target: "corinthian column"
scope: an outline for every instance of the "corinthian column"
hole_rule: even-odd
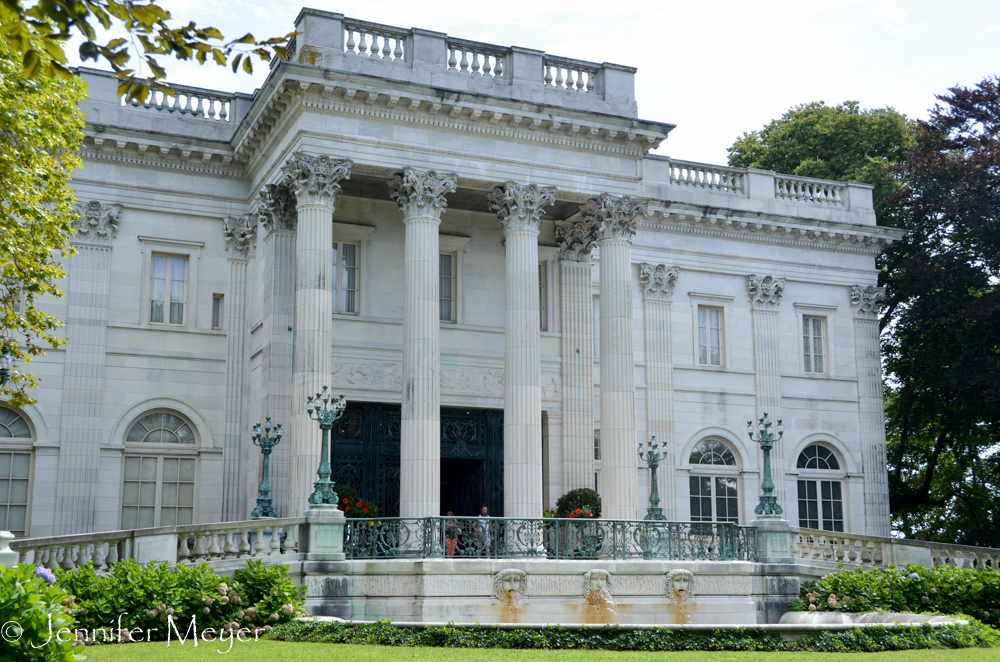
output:
[[[55,534],[86,533],[117,528],[121,525],[116,513],[113,521],[98,522],[97,489],[100,484],[99,475],[100,449],[105,437],[101,408],[102,402],[109,300],[109,279],[112,242],[122,210],[121,205],[93,201],[75,206],[80,217],[72,224],[77,233],[71,240],[78,254],[68,261],[68,309],[66,318],[68,342],[66,346],[62,396],[61,430]]]
[[[405,224],[404,272],[405,292],[403,330],[403,374],[400,463],[400,517],[440,516],[440,323],[439,234],[440,216],[446,205],[445,194],[456,190],[457,174],[405,169],[390,185],[390,197],[398,203]]]
[[[332,323],[332,260],[332,217],[341,179],[349,178],[352,162],[295,152],[282,167],[283,183],[295,195],[297,212],[295,306],[293,329],[293,343],[290,457],[290,513],[300,514],[305,512],[319,457],[321,439],[319,427],[309,419],[306,413],[307,398],[321,391],[324,385],[328,385],[331,373]]]
[[[602,461],[602,516],[608,519],[636,519],[639,514],[637,483],[637,446],[635,412],[634,357],[631,263],[631,238],[636,231],[639,215],[645,213],[646,203],[630,196],[617,197],[603,194],[598,198],[592,198],[581,209],[583,219],[596,225],[597,244],[600,251],[600,384],[601,447]]]
[[[225,312],[227,337],[225,432],[223,451],[223,519],[228,522],[243,519],[248,515],[244,508],[247,484],[242,478],[245,472],[244,459],[245,436],[250,429],[245,424],[245,393],[246,295],[247,260],[256,247],[257,217],[248,215],[238,218],[225,218],[223,230],[229,254],[230,280]]]
[[[862,451],[864,482],[865,525],[867,534],[888,537],[890,532],[890,520],[883,394],[878,313],[885,291],[884,287],[851,286],[851,297],[854,313],[855,351],[858,381],[860,436]]]
[[[672,437],[673,431],[673,400],[671,334],[671,300],[675,282],[679,274],[679,268],[642,263],[639,270],[640,285],[644,298],[647,430],[649,435],[655,435],[664,453],[664,458],[659,465],[659,478],[660,492],[664,497],[664,510],[668,520],[676,519],[677,505],[673,486],[675,475],[674,469],[678,464]]]
[[[544,208],[555,201],[555,188],[507,182],[502,188],[496,188],[488,197],[490,209],[496,212],[504,228],[506,259],[504,410],[504,517],[538,518],[542,511],[542,467],[539,291],[538,268],[538,227]]]
[[[582,221],[556,221],[556,240],[559,245],[562,369],[563,457],[564,486],[566,491],[581,488],[593,488],[595,484],[594,439],[594,392],[593,369],[592,270],[591,254],[596,238],[594,223]]]
[[[782,419],[778,339],[778,313],[779,305],[786,279],[752,274],[748,277],[748,291],[752,311],[756,404],[757,410],[752,419],[756,420],[766,412],[774,420]],[[779,477],[783,477],[785,466],[782,442],[778,442],[771,452],[771,461]],[[775,481],[775,492],[786,509],[789,504],[784,498],[785,482],[782,478]],[[759,463],[763,462],[763,453],[759,451]]]

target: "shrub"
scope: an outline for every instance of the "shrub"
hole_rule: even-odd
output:
[[[872,611],[937,613],[969,615],[995,627],[1000,625],[1000,570],[981,570],[948,566],[929,568],[917,565],[907,565],[905,569],[895,567],[832,572],[818,580],[803,583],[799,600],[792,603],[788,609],[794,611],[809,610],[859,612]]]
[[[335,486],[335,490],[338,496],[338,508],[345,513],[345,517],[352,518],[364,518],[377,516],[378,512],[378,508],[372,503],[361,498],[357,490],[349,485],[344,484]]]
[[[559,517],[567,518],[572,515],[579,517],[587,512],[592,513],[592,517],[600,517],[601,513],[601,499],[599,494],[594,490],[587,488],[580,488],[569,491],[558,499],[556,505]],[[575,511],[581,510],[579,514]]]
[[[236,571],[233,581],[218,575],[206,564],[170,567],[165,563],[141,565],[131,559],[118,562],[108,574],[96,575],[91,563],[70,571],[57,571],[57,583],[76,599],[75,613],[81,626],[90,630],[104,628],[142,628],[144,639],[165,640],[171,617],[176,629],[183,636],[194,621],[199,632],[209,627],[217,630],[260,627],[290,620],[303,604],[302,594],[287,577],[287,566],[264,567],[261,561],[250,560],[246,569]],[[112,638],[102,635],[92,637],[99,642]]]
[[[594,649],[624,651],[798,651],[867,652],[937,648],[991,647],[1000,645],[1000,634],[977,621],[966,625],[901,627],[897,628],[871,627],[840,632],[824,632],[792,640],[754,628],[705,632],[659,629],[628,629],[611,626],[590,629],[568,630],[558,626],[549,626],[542,629],[501,629],[490,626],[462,626],[422,627],[394,626],[388,620],[365,624],[351,623],[290,622],[274,628],[267,638],[286,641],[402,646],[521,649]]]
[[[73,631],[77,626],[69,607],[72,603],[64,591],[35,574],[36,566],[20,564],[12,567],[0,567],[0,625],[3,629],[0,647],[1,658],[29,662],[76,662],[74,655],[82,651],[82,646],[77,646],[75,635],[61,635],[69,641],[60,642],[54,637],[49,641],[50,631],[57,634],[63,627]]]

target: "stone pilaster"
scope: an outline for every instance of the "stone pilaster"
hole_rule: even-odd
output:
[[[230,521],[245,519],[247,515],[243,508],[249,489],[242,476],[247,472],[244,462],[244,446],[249,435],[245,412],[245,380],[247,332],[246,323],[247,261],[256,248],[257,217],[248,215],[237,218],[225,218],[223,229],[229,255],[230,273],[230,283],[225,301],[223,326],[227,335],[225,433],[223,449],[223,520]]]
[[[286,187],[268,184],[259,194],[256,215],[264,232],[261,251],[258,256],[262,272],[262,311],[261,399],[260,408],[263,416],[268,416],[288,427],[291,419],[292,351],[292,333],[294,318],[296,258],[295,252],[297,219],[295,197]],[[288,508],[289,490],[289,456],[286,447],[285,452],[275,452],[271,458],[271,480],[274,505],[279,517],[291,516]],[[242,456],[245,460],[242,480],[247,487],[242,511],[249,513],[255,505],[256,487],[259,483],[260,455],[257,448],[244,442],[242,446]]]
[[[390,197],[398,203],[405,225],[404,268],[405,298],[404,302],[400,476],[400,517],[440,516],[440,338],[439,303],[439,234],[440,216],[446,206],[445,194],[456,191],[457,174],[405,168],[390,185]]]
[[[321,434],[317,424],[307,417],[306,404],[309,397],[321,391],[324,385],[330,385],[332,336],[332,282],[333,256],[332,218],[341,179],[349,178],[352,162],[344,160],[335,160],[327,156],[312,156],[300,152],[292,155],[282,167],[283,183],[295,196],[297,220],[296,248],[295,309],[293,328],[293,342],[290,455],[290,484],[289,513],[296,515],[305,511],[319,461]]]
[[[603,193],[599,198],[592,198],[580,209],[584,220],[595,224],[597,242],[600,252],[600,399],[602,475],[602,517],[609,519],[635,519],[640,515],[637,485],[638,465],[635,411],[634,344],[632,296],[631,239],[636,230],[639,216],[645,213],[646,203],[631,196],[615,197]]]
[[[748,291],[752,312],[754,353],[756,412],[751,420],[755,421],[766,412],[774,421],[781,420],[781,393],[779,360],[778,319],[779,305],[786,279],[750,274],[748,278]],[[785,460],[783,444],[778,441],[771,452],[771,460],[774,471],[775,492],[782,507],[787,509],[789,505],[785,498],[784,482]],[[763,453],[758,450],[758,463],[763,464]]]
[[[78,234],[70,239],[78,254],[67,261],[69,275],[67,289],[68,309],[66,321],[68,341],[66,345],[62,400],[60,447],[55,535],[92,532],[98,529],[97,487],[99,483],[100,446],[107,436],[101,417],[110,285],[109,280],[112,242],[122,211],[121,205],[92,201],[75,205],[80,216],[72,225]]]
[[[679,463],[674,445],[671,333],[671,301],[675,282],[679,274],[679,268],[643,263],[639,269],[640,286],[644,297],[647,435],[655,435],[665,456],[659,464],[659,489],[665,514],[668,520],[676,520],[677,506],[674,486],[675,468]]]
[[[594,487],[594,389],[593,372],[592,269],[591,254],[596,238],[593,223],[581,221],[556,221],[556,240],[559,245],[562,373],[563,453],[564,492],[574,489]]]
[[[879,311],[886,290],[880,287],[855,285],[851,287],[851,298],[854,315],[855,351],[858,383],[860,436],[862,452],[864,479],[865,528],[867,534],[888,537],[890,533],[890,519],[883,393],[880,346]]]
[[[502,188],[496,188],[488,197],[490,209],[496,212],[504,228],[506,259],[504,409],[504,517],[533,518],[540,517],[543,508],[542,493],[542,453],[538,247],[539,223],[545,207],[555,202],[555,188],[507,182]]]

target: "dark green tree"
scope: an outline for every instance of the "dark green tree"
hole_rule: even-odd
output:
[[[874,184],[875,209],[881,224],[886,212],[886,198],[896,187],[889,166],[903,162],[914,143],[914,123],[892,108],[874,109],[860,109],[857,101],[848,101],[836,106],[828,106],[821,101],[796,106],[760,130],[745,133],[728,150],[730,167],[756,168],[807,177]]]

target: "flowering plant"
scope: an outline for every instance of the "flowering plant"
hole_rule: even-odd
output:
[[[590,510],[586,510],[582,508],[577,508],[569,513],[568,517],[572,519],[594,519],[597,517]]]
[[[544,518],[558,518],[558,512],[554,510],[544,509],[542,516]]]
[[[338,508],[344,512],[346,518],[367,518],[376,516],[378,511],[375,505],[362,499],[353,500],[346,496],[339,498]]]

